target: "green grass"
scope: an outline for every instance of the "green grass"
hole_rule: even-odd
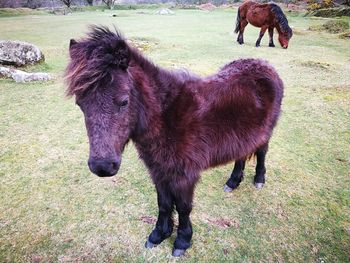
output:
[[[21,16],[30,15],[39,15],[46,14],[48,13],[42,10],[37,10],[26,8],[0,8],[0,18],[5,17]]]
[[[0,38],[29,41],[37,45],[44,51],[46,63],[26,69],[34,71],[46,70],[54,76],[52,81],[45,83],[18,84],[8,80],[0,80],[0,262],[58,261],[69,262],[146,262],[182,261],[190,262],[348,262],[350,254],[350,50],[350,40],[339,39],[328,33],[307,31],[310,26],[324,23],[324,19],[313,19],[295,15],[288,18],[295,32],[287,50],[267,47],[268,37],[263,37],[261,49],[253,47],[260,30],[250,26],[246,27],[245,45],[239,47],[232,32],[236,14],[235,10],[219,10],[212,12],[189,10],[177,10],[174,16],[157,16],[152,10],[146,9],[141,12],[137,10],[74,13],[66,16],[43,15],[0,18]],[[153,61],[165,67],[185,67],[200,75],[212,74],[229,61],[245,57],[264,58],[274,65],[286,85],[282,116],[272,138],[267,160],[267,182],[264,189],[259,191],[253,188],[254,160],[248,164],[245,179],[239,188],[231,194],[224,193],[222,188],[232,168],[232,164],[211,169],[204,172],[196,190],[192,219],[194,230],[193,245],[184,258],[176,260],[170,257],[174,235],[155,249],[145,250],[144,243],[153,226],[151,222],[157,217],[156,193],[150,179],[132,144],[126,147],[120,172],[115,178],[101,179],[91,174],[87,168],[88,143],[82,114],[71,99],[65,99],[62,75],[67,62],[69,39],[83,37],[90,23],[118,26],[128,38],[145,46],[145,52]]]

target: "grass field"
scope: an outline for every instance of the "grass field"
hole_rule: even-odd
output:
[[[288,19],[295,32],[288,49],[284,50],[276,43],[276,48],[267,48],[268,38],[263,37],[261,49],[253,47],[259,30],[248,25],[245,36],[246,45],[240,46],[235,42],[236,35],[232,34],[236,10],[219,10],[211,12],[192,10],[177,10],[173,16],[157,16],[155,10],[141,10],[74,13],[66,16],[42,15],[30,16],[0,17],[0,38],[28,41],[38,45],[46,55],[46,63],[26,68],[32,71],[47,71],[53,75],[53,80],[47,83],[17,84],[9,80],[0,79],[0,262],[162,262],[166,261],[205,262],[350,262],[350,41],[340,39],[335,35],[307,30],[310,25],[322,24],[326,19],[315,19],[294,15]],[[253,188],[254,160],[248,164],[244,181],[234,193],[223,193],[223,187],[234,165],[221,166],[204,172],[196,190],[192,219],[194,230],[193,245],[182,259],[171,258],[171,250],[175,235],[150,251],[144,248],[144,243],[154,224],[157,214],[156,193],[144,165],[139,161],[132,143],[127,147],[119,174],[115,178],[101,179],[91,174],[87,168],[88,143],[82,114],[71,99],[65,99],[62,75],[68,59],[68,43],[70,38],[80,38],[87,30],[87,24],[117,25],[129,38],[143,46],[148,57],[164,67],[185,67],[200,75],[212,74],[229,61],[244,57],[264,58],[274,65],[286,85],[282,116],[272,138],[267,159],[267,181],[263,190]]]

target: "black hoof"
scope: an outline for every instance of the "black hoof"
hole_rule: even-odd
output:
[[[275,47],[275,45],[270,43],[269,46],[270,47]]]
[[[228,192],[226,193],[231,192],[234,191],[232,190],[234,189],[225,184],[224,188],[224,192]]]
[[[264,183],[254,183],[254,186],[258,189],[262,189],[264,185]]]
[[[145,244],[145,247],[150,249],[157,246],[158,245],[151,242],[148,240],[147,240]]]
[[[172,255],[172,256],[176,257],[180,257],[184,255],[186,251],[185,249],[174,249]]]

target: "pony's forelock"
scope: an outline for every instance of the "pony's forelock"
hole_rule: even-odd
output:
[[[71,59],[66,69],[65,78],[67,85],[66,96],[72,96],[90,89],[95,89],[102,79],[103,79],[109,82],[113,80],[111,73],[111,69],[119,68],[125,70],[127,67],[130,59],[129,48],[123,36],[115,27],[113,32],[109,28],[101,26],[90,26],[89,29],[88,37],[74,43],[70,49],[70,55]]]

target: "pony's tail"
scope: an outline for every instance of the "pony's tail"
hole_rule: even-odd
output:
[[[240,14],[240,8],[238,8],[237,16],[236,21],[236,26],[234,32],[237,33],[240,31],[240,21],[241,23]]]

